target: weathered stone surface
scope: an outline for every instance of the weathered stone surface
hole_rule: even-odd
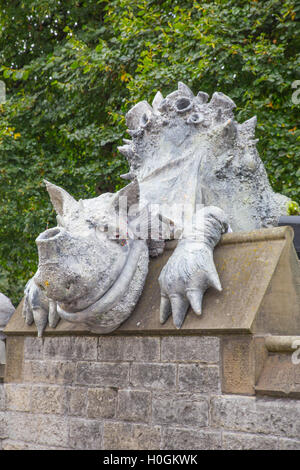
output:
[[[70,439],[69,444],[71,448],[78,449],[88,449],[93,450],[102,449],[102,425],[100,421],[81,419],[77,418],[73,418],[70,422]]]
[[[221,448],[221,433],[219,432],[203,431],[180,428],[173,428],[164,428],[163,433],[163,442],[162,449],[167,450],[213,450]]]
[[[25,338],[24,345],[24,359],[27,360],[27,359],[32,360],[42,360],[43,358],[43,346],[44,342],[42,338],[28,336]]]
[[[178,389],[181,391],[189,391],[207,393],[211,393],[211,394],[220,392],[220,380],[219,367],[215,366],[207,366],[196,364],[180,364],[178,368]]]
[[[64,399],[64,391],[62,387],[56,386],[38,386],[34,385],[32,388],[31,403],[31,410],[33,413],[54,414],[54,415],[63,413]]]
[[[297,401],[280,399],[266,400],[249,397],[235,396],[224,396],[212,398],[212,404],[211,417],[213,426],[230,430],[241,431],[255,434],[260,433],[297,439],[300,434],[300,403]]]
[[[31,446],[23,442],[18,442],[10,440],[5,440],[2,448],[4,450],[10,450],[14,451],[23,450],[31,450]]]
[[[65,407],[68,411],[68,414],[72,416],[82,416],[86,417],[87,413],[87,387],[76,387],[67,387],[65,391],[65,401],[66,399]]]
[[[221,353],[222,363],[222,391],[225,393],[230,393],[254,395],[255,373],[255,349],[253,337],[244,335],[243,336],[229,337],[222,338],[222,349]]]
[[[4,384],[1,384],[0,382],[0,411],[4,410],[5,408],[6,403],[5,402],[5,393]]]
[[[21,382],[22,380],[23,369],[24,351],[24,337],[20,336],[11,336],[6,339],[6,354],[7,360],[6,358],[5,381],[8,382]]]
[[[207,363],[217,363],[219,360],[219,345],[220,341],[219,338],[207,336],[185,336],[179,337],[167,336],[162,338],[161,349],[161,357],[162,361],[175,361],[188,362],[197,361]]]
[[[134,386],[137,387],[159,389],[175,389],[176,385],[176,365],[169,364],[143,363],[145,364],[132,363],[130,383]]]
[[[27,412],[31,410],[31,386],[29,385],[9,384],[5,384],[6,403],[6,407],[8,410],[23,411],[27,411]]]
[[[129,375],[129,365],[125,363],[104,363],[82,362],[77,363],[76,381],[78,384],[87,385],[98,385],[106,387],[125,387],[128,385]]]
[[[179,393],[171,395],[167,393],[163,394],[161,393],[157,394],[153,394],[152,417],[154,423],[164,425],[178,425],[192,427],[203,427],[208,426],[208,417],[209,409],[208,400],[201,396]]]
[[[7,412],[6,415],[7,420],[8,436],[14,440],[24,442],[30,442],[36,444],[43,444],[47,448],[51,446],[68,447],[68,423],[66,419],[62,417],[46,415],[12,412]]]
[[[239,433],[231,433],[223,432],[222,448],[225,450],[278,450],[278,438],[267,437],[263,435],[254,435]]]
[[[97,360],[97,350],[98,338],[94,337],[72,337],[56,337],[52,338],[46,337],[44,340],[44,359],[50,359],[54,358],[55,360],[59,359],[76,360],[89,360],[87,361]]]
[[[3,383],[4,378],[5,374],[5,364],[0,364],[0,384]]]
[[[28,443],[5,439],[3,445],[3,450],[11,450],[15,451],[20,450],[68,450],[68,448],[59,446],[35,445],[37,444],[32,443]]]
[[[76,363],[69,361],[25,361],[24,368],[24,381],[27,382],[37,383],[66,384],[72,384],[75,380],[75,373]]]
[[[279,450],[300,450],[300,440],[285,439],[281,438],[278,441],[278,446]]]
[[[144,391],[128,390],[119,391],[118,402],[118,410],[117,414],[118,418],[127,421],[144,422],[148,422],[150,417],[151,411],[151,392]]]
[[[95,388],[91,389],[88,389],[88,393],[87,418],[112,418],[115,416],[118,396],[117,390],[110,388]]]
[[[293,364],[291,353],[277,353],[269,356],[265,363],[265,366],[260,376],[257,384],[255,388],[257,394],[273,396],[280,396],[288,398],[300,398],[300,369],[299,364]]]
[[[153,450],[160,449],[161,434],[161,430],[159,426],[151,426],[136,424],[118,423],[104,423],[104,444],[102,448],[112,450]]]
[[[102,336],[99,338],[98,361],[125,361],[148,362],[156,361],[160,359],[160,339],[153,337],[134,337],[128,336],[122,337],[106,336]]]
[[[3,412],[0,412],[0,439],[5,439],[7,436],[8,438],[8,418],[7,413]]]

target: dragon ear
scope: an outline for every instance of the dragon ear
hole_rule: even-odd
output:
[[[51,183],[44,179],[45,185],[46,183],[46,188],[50,196],[50,199],[53,205],[55,210],[59,216],[63,217],[69,210],[73,206],[78,204],[76,200],[65,190]]]

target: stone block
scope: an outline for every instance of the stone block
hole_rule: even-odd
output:
[[[204,393],[211,393],[211,394],[220,392],[220,380],[219,367],[215,366],[205,366],[197,364],[180,364],[178,370],[178,387],[179,391],[199,392]]]
[[[70,361],[25,361],[24,368],[24,382],[38,383],[67,384],[71,384],[75,381],[75,376],[76,364]]]
[[[9,383],[13,382],[17,383],[22,381],[23,366],[24,354],[24,337],[20,336],[9,336],[6,340],[6,361],[5,378],[5,382]]]
[[[156,337],[138,337],[126,336],[122,337],[108,336],[101,336],[99,339],[98,360],[106,362],[113,361],[124,361],[147,362],[152,362],[160,360],[160,339]]]
[[[219,346],[220,342],[219,338],[206,336],[182,336],[178,337],[174,336],[167,336],[162,338],[161,349],[161,357],[162,361],[190,362],[194,361],[206,363],[219,363]]]
[[[151,426],[138,424],[118,423],[110,423],[106,422],[104,425],[104,449],[115,450],[155,450],[160,449],[161,435],[161,430],[159,426]]]
[[[68,411],[68,414],[72,416],[80,416],[87,417],[87,387],[76,387],[67,387],[65,391],[65,401],[66,399],[65,407]]]
[[[221,449],[221,432],[201,431],[196,429],[172,428],[164,428],[163,435],[163,444],[162,449],[167,450],[216,450]]]
[[[278,441],[278,449],[281,450],[300,450],[300,440],[296,440],[280,438]]]
[[[212,425],[224,429],[251,433],[255,434],[257,433],[268,434],[271,436],[277,436],[297,439],[300,434],[300,403],[292,400],[278,399],[272,399],[266,400],[252,397],[232,396],[213,397],[211,404],[211,413]]]
[[[62,387],[56,386],[40,386],[32,385],[32,394],[31,411],[34,413],[52,414],[56,415],[58,414],[62,414],[64,410],[63,408],[64,404],[64,391]]]
[[[44,342],[44,357],[47,359],[78,360],[82,361],[86,360],[88,361],[97,360],[97,349],[98,339],[97,337],[75,336],[59,336],[55,337],[45,337]]]
[[[127,390],[119,391],[118,402],[118,410],[117,414],[118,418],[127,421],[144,422],[148,422],[151,414],[151,392],[145,391]]]
[[[157,389],[175,389],[176,385],[176,365],[172,364],[168,364],[146,363],[142,364],[134,363],[133,362],[131,370],[131,384],[136,387],[148,388]]]
[[[30,446],[26,443],[22,442],[18,442],[11,440],[6,440],[3,442],[3,446],[2,449],[5,450],[19,451],[20,450],[29,450],[30,448]]]
[[[293,364],[291,353],[277,353],[269,356],[265,362],[265,366],[260,376],[257,384],[255,388],[257,394],[273,396],[281,396],[285,398],[300,398],[300,369],[299,364]]]
[[[118,387],[123,388],[128,386],[129,374],[129,365],[125,363],[104,363],[82,362],[77,363],[76,381],[78,384],[87,385],[98,385],[104,387]]]
[[[190,427],[203,427],[208,426],[208,416],[209,408],[207,400],[201,396],[179,393],[171,395],[167,393],[153,393],[152,415],[153,423],[164,425],[178,425]]]
[[[31,405],[30,407],[31,393],[31,385],[11,384],[5,384],[6,406],[8,410],[22,411],[26,412],[30,411]]]
[[[0,411],[4,410],[5,408],[5,393],[4,384],[0,383]]]
[[[0,439],[4,439],[8,437],[8,417],[7,413],[3,412],[0,412]]]
[[[254,395],[255,375],[255,367],[254,344],[253,337],[244,335],[242,336],[230,336],[222,338],[222,350],[221,354],[222,362],[222,389],[223,393],[234,393],[239,394]]]
[[[51,448],[51,446],[65,447],[66,448],[68,447],[69,433],[69,427],[68,420],[64,417],[40,415],[32,415],[34,422],[34,426],[33,426],[35,438],[32,440],[35,444],[41,444],[45,445],[45,448]]]
[[[87,409],[87,414],[88,418],[114,418],[116,411],[118,393],[115,389],[109,388],[92,388],[88,389],[87,398],[88,402]]]
[[[34,337],[30,336],[26,336],[24,342],[24,359],[35,360],[42,360],[43,358],[43,343],[45,339],[43,338]]]
[[[8,438],[16,441],[32,443],[34,445],[45,445],[45,449],[53,446],[64,447],[68,447],[68,437],[69,429],[67,420],[65,418],[56,416],[44,415],[26,413],[10,412],[5,413],[7,418]]]
[[[225,450],[278,450],[278,439],[272,437],[261,435],[253,435],[241,433],[229,433],[225,432],[223,435],[222,448]]]
[[[69,444],[72,449],[94,450],[98,450],[102,449],[102,427],[101,422],[93,420],[82,419],[78,418],[72,418],[70,421],[70,437]]]

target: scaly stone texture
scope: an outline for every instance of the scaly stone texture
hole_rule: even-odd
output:
[[[108,336],[62,337],[26,337],[24,343],[24,357],[20,368],[22,372],[11,381],[0,385],[0,446],[3,450],[78,449],[120,450],[133,449],[197,450],[206,449],[300,449],[300,400],[221,394],[220,338],[209,336],[126,336],[120,337]]]

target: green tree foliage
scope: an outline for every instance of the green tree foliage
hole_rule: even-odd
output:
[[[165,94],[174,90],[179,79],[187,84],[196,92],[200,89],[209,93],[221,91],[229,95],[237,104],[236,117],[240,122],[256,114],[258,118],[257,136],[260,140],[258,147],[274,189],[296,200],[300,199],[299,141],[300,132],[297,126],[300,106],[292,103],[292,83],[300,78],[299,29],[300,4],[295,0],[273,0],[261,1],[227,0],[198,1],[188,0],[88,0],[84,1],[64,0],[0,1],[0,77],[7,86],[7,102],[0,106],[0,265],[0,289],[18,302],[26,280],[35,273],[37,262],[35,239],[40,232],[55,224],[55,217],[43,184],[43,178],[62,186],[78,198],[95,197],[97,186],[101,192],[113,191],[123,185],[118,175],[127,171],[126,162],[116,149],[126,135],[125,112],[140,99],[152,100],[158,89]]]

